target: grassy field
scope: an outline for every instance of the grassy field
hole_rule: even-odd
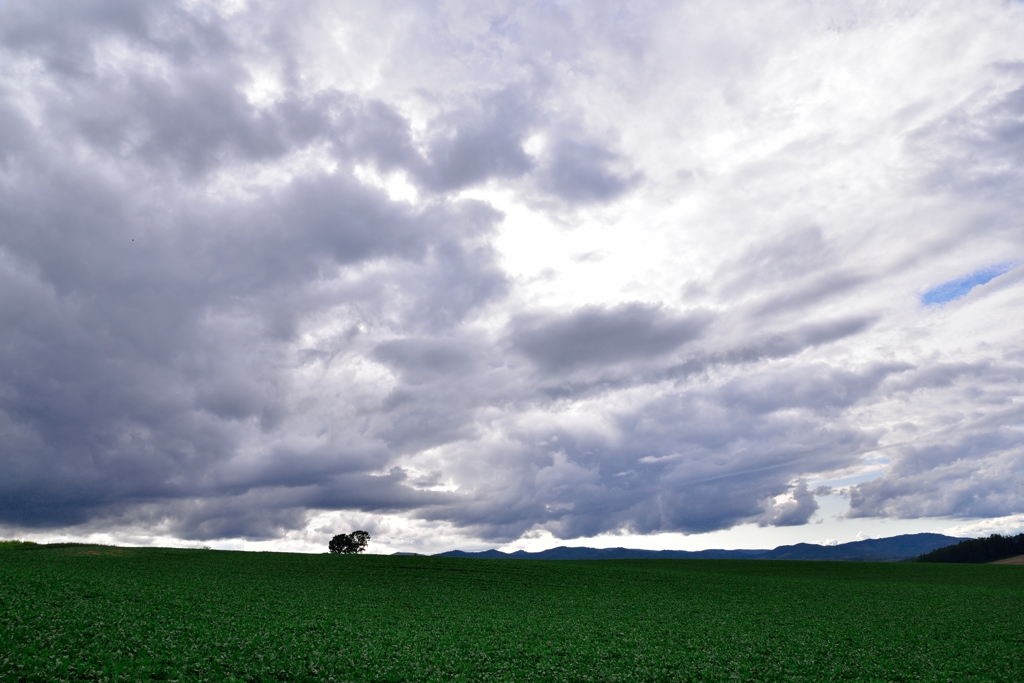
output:
[[[308,555],[195,550],[25,546],[0,549],[0,681],[92,680],[385,681],[1006,681],[1024,681],[1024,570],[1021,566],[702,560],[528,561],[414,557]]]

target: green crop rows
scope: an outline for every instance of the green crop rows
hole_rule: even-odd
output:
[[[0,681],[204,681],[829,681],[1024,681],[1024,566],[681,560],[583,561],[554,562],[413,557],[308,555],[190,550],[28,546],[0,551]]]

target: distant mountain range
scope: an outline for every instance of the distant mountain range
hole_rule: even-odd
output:
[[[479,552],[468,552],[457,550],[441,553],[434,556],[498,559],[578,560],[615,559],[758,559],[893,562],[915,557],[941,548],[959,543],[965,539],[932,533],[901,535],[887,538],[858,541],[828,546],[803,543],[778,547],[771,550],[718,550],[684,551],[668,550],[658,551],[621,548],[599,549],[584,547],[560,547],[538,552],[519,551],[506,553],[493,549]]]

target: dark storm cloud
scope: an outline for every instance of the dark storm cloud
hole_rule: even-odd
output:
[[[598,366],[663,355],[698,337],[707,323],[707,316],[699,313],[678,317],[657,307],[633,303],[610,308],[584,307],[566,315],[528,315],[514,321],[509,339],[514,348],[527,356],[546,372],[563,372],[589,366]]]
[[[300,486],[276,478],[269,486],[249,488],[241,492],[195,490],[195,494],[205,497],[185,497],[161,501],[157,504],[126,500],[103,502],[85,510],[80,521],[92,527],[107,528],[116,525],[134,525],[156,530],[184,539],[204,541],[231,538],[262,540],[277,538],[306,524],[310,509],[357,508],[374,512],[400,511],[449,501],[451,495],[417,490],[404,485],[407,478],[402,470],[394,469],[384,474],[372,475],[350,473]]]
[[[0,519],[30,527],[77,524],[99,517],[131,522],[136,508],[152,510],[151,520],[176,517],[172,531],[185,537],[272,536],[306,518],[303,510],[318,506],[402,510],[429,502],[400,478],[369,476],[392,457],[369,432],[321,434],[315,446],[254,448],[254,440],[288,441],[304,419],[293,375],[309,358],[333,358],[361,347],[360,335],[343,334],[323,348],[291,349],[300,333],[325,315],[342,315],[347,325],[442,330],[456,325],[475,308],[503,292],[504,280],[483,237],[499,215],[479,204],[438,201],[412,208],[358,182],[344,170],[311,172],[260,192],[206,191],[209,178],[243,163],[276,159],[316,142],[343,163],[368,159],[383,168],[412,164],[407,123],[384,104],[335,90],[309,97],[292,89],[268,109],[255,108],[244,96],[246,53],[211,16],[192,15],[173,5],[95,2],[64,8],[53,2],[0,7],[4,60],[41,65],[53,88],[5,82],[0,112],[22,135],[9,146],[1,206],[0,311],[7,334],[0,353],[0,409],[4,471]],[[143,57],[111,66],[103,61],[108,42],[125,41]],[[39,105],[28,115],[18,88],[31,90]],[[147,58],[170,65],[163,76],[149,70]],[[399,342],[387,356],[412,362]],[[271,507],[259,513],[245,510],[264,503]]]
[[[564,539],[623,530],[639,533],[674,531],[697,534],[748,522],[770,527],[805,524],[819,508],[803,477],[810,472],[842,467],[878,445],[877,435],[844,423],[842,410],[860,402],[875,400],[887,380],[903,376],[906,366],[870,365],[842,372],[824,365],[810,366],[792,359],[721,384],[666,393],[606,416],[596,429],[549,428],[524,425],[514,433],[514,451],[480,455],[486,467],[502,473],[493,483],[482,481],[472,500],[438,507],[426,514],[461,523],[483,536],[508,541],[537,525]]]

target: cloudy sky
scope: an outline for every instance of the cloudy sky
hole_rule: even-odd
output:
[[[0,537],[323,552],[332,534],[368,529],[373,552],[592,545],[659,548],[760,547],[934,530],[967,535],[1024,530],[1024,6],[1009,0],[505,1],[0,0]]]

